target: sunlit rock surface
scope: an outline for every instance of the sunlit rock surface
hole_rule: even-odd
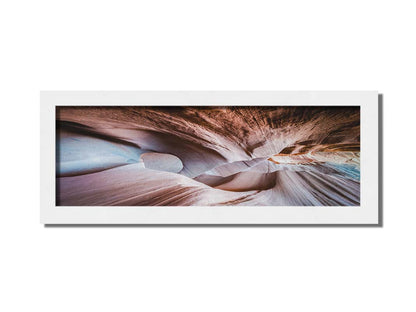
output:
[[[105,205],[128,206],[174,205],[178,206],[197,205],[222,205],[349,206],[360,205],[360,107],[319,107],[315,106],[299,107],[269,107],[210,107],[68,107],[57,107],[57,204],[66,206]]]

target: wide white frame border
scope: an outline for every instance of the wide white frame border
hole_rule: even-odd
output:
[[[373,91],[217,91],[73,91],[43,91],[41,95],[41,182],[41,223],[46,224],[362,224],[375,225],[379,224],[378,177],[378,92]],[[219,206],[215,207],[195,206],[161,207],[99,207],[95,206],[71,207],[55,206],[55,107],[61,105],[115,105],[119,106],[138,105],[310,105],[330,106],[335,105],[359,105],[361,109],[361,207],[321,207],[253,206]]]

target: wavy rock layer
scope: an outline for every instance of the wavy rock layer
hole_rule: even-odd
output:
[[[321,206],[360,205],[360,107],[319,107],[315,106],[299,107],[229,107],[125,107],[57,107],[57,203],[64,206],[103,205],[130,206],[173,205],[252,205]]]

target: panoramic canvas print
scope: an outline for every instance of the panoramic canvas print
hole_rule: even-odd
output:
[[[360,106],[56,106],[56,205],[61,206],[294,206],[360,206]]]

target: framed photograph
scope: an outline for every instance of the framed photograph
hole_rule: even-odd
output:
[[[378,190],[379,180],[378,93],[370,91],[335,92],[219,91],[103,92],[51,91],[41,93],[41,223],[48,224],[308,224],[359,224],[376,225],[380,223]]]

